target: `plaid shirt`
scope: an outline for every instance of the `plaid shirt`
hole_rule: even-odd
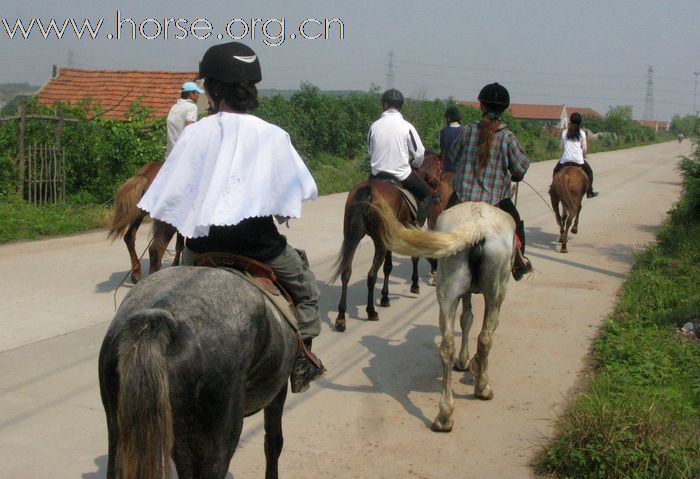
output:
[[[507,125],[503,123],[499,125],[494,133],[488,161],[483,171],[478,169],[478,122],[464,127],[455,141],[448,154],[448,158],[452,163],[457,165],[457,171],[454,181],[455,192],[461,201],[480,201],[495,205],[504,199],[511,197],[511,176],[522,179],[529,166],[529,161],[512,132],[507,129]]]

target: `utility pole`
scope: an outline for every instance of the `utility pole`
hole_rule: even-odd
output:
[[[695,77],[694,96],[694,106],[693,110],[696,116],[698,116],[697,103],[697,93],[698,75],[700,75],[700,72],[697,71],[692,73]]]
[[[653,67],[649,64],[648,71],[648,75],[646,97],[645,106],[644,119],[649,120],[654,120],[653,88]]]
[[[391,50],[388,55],[388,62],[387,67],[388,67],[386,79],[387,83],[387,89],[390,89],[394,87],[394,54]]]

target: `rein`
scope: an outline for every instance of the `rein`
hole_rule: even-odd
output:
[[[538,191],[531,185],[524,180],[520,181],[525,184],[541,199],[552,213],[554,215],[556,220],[556,215],[554,211],[551,206],[542,195],[540,195]],[[517,203],[517,190],[516,192],[516,205]]]

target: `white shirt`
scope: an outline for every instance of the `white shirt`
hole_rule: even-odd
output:
[[[413,157],[412,165],[417,168],[423,164],[425,149],[417,132],[413,126],[403,118],[400,112],[392,107],[382,113],[381,117],[371,125],[368,135],[368,150],[370,158],[372,174],[383,172],[390,174],[401,181],[405,180],[411,173],[410,153]]]
[[[587,149],[587,144],[585,131],[581,128],[580,133],[580,140],[571,140],[567,138],[567,130],[563,130],[561,139],[562,155],[559,163],[573,162],[579,164],[584,164],[584,153]]]
[[[152,217],[173,225],[184,237],[193,238],[207,235],[211,225],[234,225],[246,218],[275,215],[292,218],[301,218],[302,201],[317,198],[317,188],[313,177],[291,143],[289,136],[285,131],[252,115],[222,112],[205,118],[185,128],[178,141],[154,180],[138,204],[139,208],[149,212]]]
[[[180,98],[171,108],[167,117],[167,133],[166,158],[172,150],[174,145],[188,121],[193,122],[197,122],[198,112],[197,105],[190,99],[184,99]]]

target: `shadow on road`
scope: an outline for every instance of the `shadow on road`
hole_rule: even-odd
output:
[[[431,427],[432,419],[425,416],[419,407],[412,402],[409,396],[413,392],[429,393],[434,395],[436,402],[441,392],[440,362],[435,345],[435,338],[439,333],[438,326],[417,325],[408,330],[404,341],[400,342],[376,336],[364,336],[359,343],[366,347],[371,356],[368,366],[362,370],[372,384],[368,386],[348,386],[334,383],[327,380],[323,382],[323,387],[331,390],[364,393],[375,393],[388,395],[398,402],[408,414],[415,417],[424,423],[426,427]],[[470,373],[453,373],[463,385],[473,385],[473,380]],[[453,389],[454,399],[475,399],[473,394],[463,394]],[[458,341],[462,338],[457,334],[454,340]]]

